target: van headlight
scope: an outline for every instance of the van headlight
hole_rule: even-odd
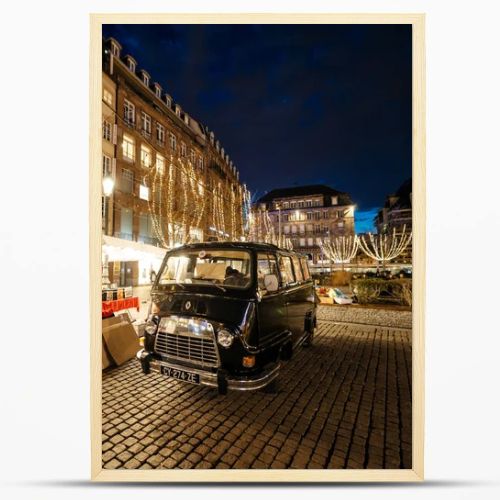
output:
[[[217,340],[220,345],[226,348],[230,347],[232,345],[234,338],[233,334],[229,331],[225,329],[222,329],[218,331],[217,336]]]

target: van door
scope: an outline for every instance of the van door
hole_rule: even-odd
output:
[[[288,325],[292,335],[293,345],[297,344],[301,339],[304,331],[303,308],[303,300],[299,282],[295,275],[291,256],[287,255],[279,255],[280,270],[284,284],[284,289],[283,294],[287,313]]]
[[[289,331],[285,301],[280,287],[276,292],[268,292],[264,285],[264,277],[269,274],[274,274],[279,280],[278,263],[275,255],[271,253],[258,252],[257,257],[257,270],[258,290],[261,297],[261,300],[258,306],[259,342],[260,346],[277,341]]]

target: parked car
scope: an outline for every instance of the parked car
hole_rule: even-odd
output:
[[[167,252],[153,287],[151,312],[145,328],[144,349],[136,354],[146,375],[153,369],[166,376],[187,382],[217,388],[221,395],[229,390],[254,390],[265,388],[275,392],[282,360],[289,360],[300,346],[312,344],[316,322],[317,299],[305,256],[270,245],[244,242],[211,242],[186,245]]]
[[[351,304],[353,303],[353,299],[349,297],[345,294],[338,288],[331,288],[328,293],[329,297],[336,303],[342,305]]]

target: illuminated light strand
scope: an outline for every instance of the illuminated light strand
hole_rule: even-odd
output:
[[[399,256],[406,248],[409,244],[412,238],[412,233],[406,233],[406,225],[405,225],[401,234],[396,234],[396,228],[394,228],[392,234],[380,234],[374,235],[371,233],[368,234],[368,242],[365,235],[359,238],[361,250],[367,255],[378,262],[380,261],[385,268],[385,263],[390,261]]]
[[[352,235],[346,236],[343,235],[332,238],[328,241],[323,241],[320,246],[328,258],[337,264],[345,264],[350,263],[357,253],[360,244],[358,235],[350,236]]]

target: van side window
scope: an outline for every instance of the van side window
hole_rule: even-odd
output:
[[[257,273],[258,287],[260,292],[264,295],[269,292],[266,291],[264,279],[266,275],[273,274],[279,279],[279,275],[277,262],[275,256],[271,254],[259,253],[257,257]]]
[[[309,280],[311,278],[306,258],[301,258],[300,261],[301,261],[303,274],[305,280]]]
[[[300,282],[304,281],[302,270],[300,264],[299,259],[297,256],[293,256],[292,258],[294,270],[296,278],[296,281]]]
[[[259,253],[257,257],[257,273],[258,287],[261,292],[265,294],[267,291],[264,284],[264,279],[266,275],[271,274],[270,265],[269,259],[267,254],[263,254]]]
[[[280,270],[284,286],[295,282],[291,258],[287,256],[280,256],[279,260],[280,262]]]

